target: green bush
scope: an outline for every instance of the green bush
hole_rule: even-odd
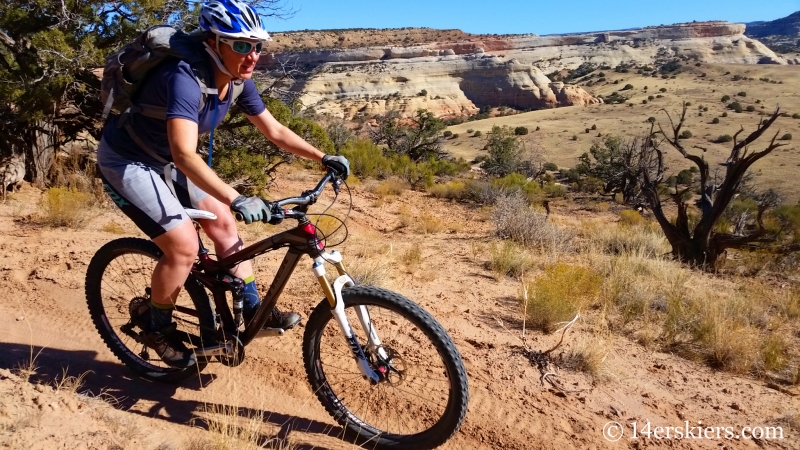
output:
[[[719,124],[720,122],[719,118],[716,117],[712,119],[712,124]]]
[[[677,174],[676,181],[678,184],[687,185],[691,184],[694,178],[694,174],[688,169],[684,169]]]
[[[383,154],[383,150],[368,139],[359,139],[348,142],[340,153],[349,160],[352,173],[360,178],[382,178],[387,176],[392,173],[392,160]]]
[[[723,112],[721,115],[722,118],[723,116],[723,118],[728,116],[727,112]]]
[[[555,198],[561,198],[566,196],[567,190],[566,186],[560,184],[552,183],[546,183],[542,188],[544,192],[548,197]]]
[[[554,163],[550,162],[546,162],[545,164],[544,162],[543,168],[544,170],[553,171],[557,171],[559,170],[558,166]]]
[[[792,139],[792,135],[789,133],[787,133],[780,137],[780,140],[790,140]]]
[[[790,116],[794,119],[800,119],[800,114],[796,113],[795,113]]]
[[[730,142],[734,139],[733,138],[731,135],[727,134],[723,135],[721,135],[713,142],[720,143],[725,143]]]
[[[452,131],[448,130],[447,130],[443,132],[443,136],[446,138],[447,138],[453,135]]]
[[[423,89],[417,94],[420,96],[427,96],[428,93],[427,90]]]
[[[743,112],[743,109],[740,103],[736,102],[731,102],[727,107],[727,108],[732,110],[737,113],[739,113]]]
[[[479,130],[476,130],[473,135],[475,137],[480,137],[482,134],[483,133]]]
[[[683,130],[678,137],[680,139],[687,139],[692,137],[692,133],[688,130]]]
[[[521,126],[514,128],[514,134],[519,136],[523,135],[527,135],[529,131],[527,127]]]
[[[635,87],[631,84],[627,84],[620,90],[630,90],[634,88]]]
[[[726,102],[730,100],[730,96],[728,95],[723,95],[721,99],[721,102]]]
[[[596,124],[594,124],[591,126],[591,130],[596,130],[597,128]]]
[[[434,173],[428,162],[415,162],[407,155],[401,155],[393,159],[392,164],[392,172],[406,182],[407,182],[412,189],[420,189],[424,187],[432,186],[434,182]]]
[[[751,112],[755,111],[755,107],[753,105],[749,105],[746,107],[746,111]]]
[[[737,96],[743,97],[746,97],[747,96],[746,92],[742,91],[740,92],[739,93],[738,91]]]

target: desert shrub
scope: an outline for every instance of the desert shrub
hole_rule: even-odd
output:
[[[751,112],[755,111],[755,107],[752,105],[748,105],[745,109],[747,110],[745,111]]]
[[[554,163],[550,162],[546,162],[543,166],[543,169],[549,171],[557,171],[559,170],[557,165]]]
[[[648,117],[647,121],[650,123],[654,123],[656,122],[656,118],[652,116]]]
[[[739,113],[743,112],[743,109],[740,103],[736,102],[732,102],[732,103],[727,106],[727,107],[737,113]]]
[[[741,91],[736,94],[736,95],[741,97],[745,97],[747,96],[746,92],[742,91]]]
[[[525,135],[527,135],[529,131],[527,127],[521,126],[514,128],[514,134],[518,136]]]
[[[659,89],[659,92],[663,92],[662,93],[667,91],[668,90],[664,87],[663,87]]]
[[[475,137],[480,137],[482,134],[483,133],[479,130],[476,130],[473,135]]]
[[[452,131],[448,130],[447,130],[443,132],[443,137],[447,138],[453,135]]]
[[[94,217],[93,210],[96,203],[95,197],[91,193],[82,192],[72,188],[54,187],[46,190],[39,203],[39,221],[44,224],[53,227],[82,228]]]
[[[576,141],[578,140],[578,136],[577,135],[573,135],[571,139],[571,140]]]
[[[794,119],[800,119],[800,114],[796,113],[795,113],[790,116]]]
[[[725,135],[720,135],[716,140],[715,138],[714,142],[719,143],[725,143],[730,142],[734,139],[733,138],[732,136],[728,134],[723,134]]]
[[[630,90],[634,88],[635,87],[631,84],[627,84],[620,90]]]
[[[387,176],[391,173],[392,160],[384,155],[383,150],[368,139],[358,139],[348,142],[340,153],[349,160],[352,173],[360,178],[381,178]]]
[[[467,134],[471,134],[475,131],[472,129],[467,129]]]
[[[785,134],[778,139],[782,140],[790,140],[792,139],[792,135],[789,133],[787,133]]]
[[[596,130],[597,128],[596,124],[594,124],[591,126],[591,130]]]
[[[423,89],[417,94],[420,96],[427,96],[428,93],[427,90]]]
[[[420,162],[415,162],[407,155],[402,155],[392,160],[392,172],[405,181],[414,189],[431,186],[434,181],[434,173],[431,167],[426,161]]]
[[[728,116],[727,112],[723,112],[720,116],[724,118]]]
[[[726,102],[730,100],[730,96],[728,95],[723,95],[721,99],[721,102]]]
[[[545,251],[558,252],[564,252],[571,249],[573,234],[566,229],[562,229],[548,221],[545,214],[530,207],[525,197],[517,193],[499,195],[495,201],[495,209],[494,220],[497,235],[502,238],[511,240],[528,247],[538,247]]]
[[[561,263],[546,267],[544,275],[524,285],[524,294],[520,300],[525,312],[528,324],[535,328],[548,333],[554,331],[559,323],[571,320],[575,315],[595,302],[600,292],[602,281],[600,275],[591,269],[579,266],[573,266]]]
[[[712,124],[719,124],[720,122],[719,118],[716,117],[712,119]]]
[[[690,170],[686,169],[684,169],[679,172],[677,176],[676,181],[678,184],[686,185],[690,184],[693,180],[694,179],[694,175]]]
[[[565,197],[567,193],[567,188],[563,185],[555,183],[547,183],[541,188],[548,197],[557,198]]]
[[[688,130],[683,130],[678,137],[680,139],[687,139],[692,137],[692,133]]]

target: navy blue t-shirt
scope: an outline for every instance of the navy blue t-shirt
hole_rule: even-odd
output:
[[[164,63],[155,68],[139,91],[136,103],[167,107],[167,119],[176,118],[183,118],[197,123],[199,134],[209,133],[212,127],[212,121],[216,104],[216,127],[223,121],[231,106],[230,98],[233,88],[231,84],[224,102],[214,95],[207,95],[202,110],[198,111],[201,95],[200,87],[189,65],[180,59]],[[137,136],[154,151],[168,161],[173,161],[168,141],[166,121],[147,117],[141,114],[130,114],[128,120]],[[124,127],[118,127],[119,116],[111,116],[103,129],[103,138],[109,146],[122,156],[156,167],[164,165],[151,157],[132,140]],[[263,112],[266,108],[253,81],[249,79],[244,81],[243,91],[235,102],[246,115],[254,116]],[[211,79],[208,86],[215,86],[211,70]]]

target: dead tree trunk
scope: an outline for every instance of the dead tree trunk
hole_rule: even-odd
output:
[[[43,120],[39,120],[27,131],[25,140],[28,144],[24,150],[26,170],[26,179],[37,186],[44,187],[47,183],[47,178],[54,159],[57,142],[56,129],[54,125]]]
[[[739,136],[745,129],[741,129],[735,134],[733,148],[726,162],[726,173],[720,185],[711,185],[709,179],[709,165],[703,156],[691,154],[684,148],[678,137],[684,123],[687,107],[684,102],[682,112],[676,123],[666,110],[671,129],[665,132],[659,123],[659,131],[654,133],[650,145],[642,150],[653,155],[651,159],[657,162],[655,170],[643,170],[644,187],[643,194],[672,248],[672,254],[676,259],[694,266],[713,267],[718,259],[729,248],[741,248],[760,243],[774,242],[774,238],[768,236],[762,222],[762,216],[768,205],[760,205],[756,218],[757,229],[747,234],[737,233],[732,234],[715,232],[715,226],[738,191],[749,168],[757,161],[784,144],[776,143],[777,132],[762,151],[751,151],[748,146],[761,137],[779,116],[779,108],[765,121],[761,121],[756,130],[740,141]],[[663,209],[658,188],[662,183],[664,174],[663,154],[655,140],[655,135],[660,135],[685,158],[691,161],[698,167],[700,178],[698,206],[701,214],[699,221],[691,228],[685,194],[691,187],[680,190],[676,189],[670,196],[677,206],[677,216],[674,223],[667,218]],[[694,146],[704,152],[706,148]]]

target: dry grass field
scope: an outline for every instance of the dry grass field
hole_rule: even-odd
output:
[[[712,141],[725,134],[733,135],[744,126],[743,137],[755,129],[760,118],[759,113],[772,113],[777,105],[789,116],[780,118],[769,131],[769,136],[790,133],[795,138],[753,167],[761,173],[757,178],[762,186],[775,188],[788,197],[797,199],[800,192],[800,179],[796,175],[800,162],[800,119],[791,118],[792,114],[800,114],[800,68],[793,66],[716,64],[696,63],[690,60],[682,65],[680,74],[670,79],[636,74],[635,68],[626,73],[618,73],[613,70],[603,70],[606,82],[582,87],[592,94],[606,97],[616,92],[629,98],[627,103],[558,108],[468,122],[447,128],[460,137],[446,141],[445,149],[455,156],[470,160],[482,154],[488,132],[495,126],[527,127],[531,132],[523,138],[529,148],[539,149],[545,160],[556,163],[559,167],[573,167],[576,163],[576,157],[589,150],[592,143],[607,135],[630,136],[647,132],[649,128],[648,118],[653,117],[666,128],[670,125],[663,108],[675,117],[684,101],[691,103],[684,128],[690,130],[692,137],[683,141],[687,149],[695,145],[707,148],[707,158],[711,161],[723,161],[730,152],[733,143],[719,144]],[[673,157],[668,160],[675,173],[691,165],[670,148],[666,153]],[[753,106],[754,111],[737,113],[725,107],[736,100],[744,107]],[[481,130],[482,137],[473,137],[466,130]],[[754,145],[761,150],[767,141],[763,138]],[[629,83],[634,89],[621,90]],[[729,96],[730,100],[721,102],[723,95]],[[720,123],[711,123],[717,117]],[[734,82],[736,75],[742,78]]]

